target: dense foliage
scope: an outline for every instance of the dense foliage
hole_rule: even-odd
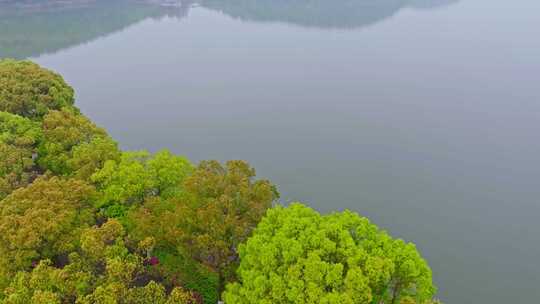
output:
[[[418,253],[414,245],[393,239],[385,232],[380,230],[366,219],[349,211],[323,216],[309,208],[299,204],[294,204],[287,208],[277,207],[269,211],[246,244],[239,247],[241,262],[238,270],[240,281],[229,285],[225,295],[225,301],[229,303],[351,303],[400,303],[412,298],[414,303],[425,303],[432,298],[435,290],[432,284],[430,269]]]
[[[122,152],[108,134],[85,117],[73,105],[73,91],[59,76],[32,63],[7,60],[0,64],[0,303],[82,303],[148,303],[171,304],[217,303],[222,292],[227,303],[428,303],[434,294],[430,270],[413,245],[392,238],[365,219],[349,212],[321,216],[316,212],[300,205],[272,208],[280,195],[269,181],[256,179],[255,170],[243,161],[204,161],[195,165],[185,158],[165,150],[152,154],[145,151]]]
[[[34,157],[37,152],[37,145],[41,142],[42,134],[39,124],[23,117],[5,112],[0,112],[0,200],[16,189],[27,185],[38,175],[35,162]]]
[[[61,76],[40,67],[36,64],[31,62],[25,61],[2,60],[0,63],[0,111],[3,111],[34,119],[40,118],[46,114],[50,109],[60,109],[68,106],[72,106],[74,102],[74,92],[72,88],[66,84]]]

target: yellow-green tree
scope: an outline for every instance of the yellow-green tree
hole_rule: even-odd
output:
[[[54,177],[49,179],[45,178],[39,178],[27,187],[16,190],[4,199],[0,204],[0,259],[5,261],[4,266],[13,271],[27,269],[36,261],[45,258],[53,258],[73,251],[76,247],[81,231],[93,223],[93,212],[90,208],[90,201],[95,189],[82,181]]]
[[[36,148],[42,138],[42,133],[39,124],[26,118],[5,112],[0,112],[0,200],[17,188],[23,187],[29,184],[39,173],[34,160],[37,152]]]
[[[152,197],[156,197],[167,198],[175,196],[181,193],[183,188],[183,180],[192,172],[193,168],[192,164],[184,157],[173,155],[168,150],[164,150],[152,155],[146,151],[130,152],[123,152],[119,160],[111,159],[106,161],[102,169],[91,176],[91,180],[95,183],[100,193],[97,207],[106,209],[108,216],[113,217],[122,216],[124,212],[130,205],[141,203],[147,198]]]
[[[4,111],[33,119],[39,119],[45,115],[51,109],[57,110],[67,107],[73,108],[74,98],[74,91],[63,79],[60,75],[43,68],[36,64],[29,61],[0,60],[0,111]]]
[[[172,288],[171,294],[167,294],[165,286],[159,282],[153,280],[141,281],[141,277],[147,277],[148,275],[140,257],[130,252],[124,244],[125,233],[121,224],[115,220],[110,220],[99,227],[95,226],[87,229],[81,234],[80,248],[69,255],[69,263],[61,268],[56,266],[48,259],[42,260],[30,271],[19,271],[12,279],[7,288],[3,289],[4,294],[0,293],[0,303],[11,304],[44,303],[68,303],[91,304],[99,303],[142,304],[152,303],[161,304],[189,304],[194,297],[191,293],[178,286]]]
[[[43,139],[39,147],[39,154],[38,163],[44,170],[49,170],[55,174],[64,176],[71,175],[83,179],[87,179],[97,170],[103,167],[106,161],[119,159],[120,153],[115,142],[111,139],[103,129],[98,127],[87,118],[71,110],[64,109],[60,111],[52,110],[43,118],[42,126],[43,134]]]
[[[266,211],[278,197],[275,187],[268,180],[255,180],[255,170],[243,161],[230,161],[224,166],[216,161],[203,161],[183,183],[182,195],[172,197],[168,199],[154,198],[147,199],[142,206],[129,212],[130,234],[134,239],[141,241],[149,236],[155,240],[157,249],[176,249],[178,255],[187,255],[210,268],[218,274],[222,284],[226,281],[234,278],[234,270],[238,262],[237,249],[238,245],[245,241]]]
[[[432,284],[431,272],[427,264],[420,256],[413,245],[394,239],[371,223],[367,219],[349,211],[323,216],[311,209],[298,203],[286,208],[277,207],[270,210],[257,227],[252,236],[245,244],[240,246],[240,266],[238,270],[239,282],[228,285],[224,297],[226,303],[247,304],[256,303],[267,304],[292,303],[353,304],[376,303],[400,303],[401,299],[413,299],[415,303],[425,303],[433,297],[435,290]]]

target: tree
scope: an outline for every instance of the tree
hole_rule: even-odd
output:
[[[89,178],[96,170],[101,168],[107,160],[115,160],[119,158],[120,153],[115,142],[111,139],[104,130],[98,127],[88,119],[82,115],[70,110],[64,110],[60,111],[50,111],[43,119],[42,127],[43,131],[43,140],[39,147],[39,154],[38,163],[43,169],[52,171],[55,175],[73,175],[83,179]]]
[[[67,282],[65,279],[68,272],[51,266],[52,262],[47,259],[40,262],[31,272],[19,271],[15,276],[10,285],[5,290],[5,298],[3,303],[9,304],[40,303],[61,303],[61,299],[68,298],[68,293],[65,287]]]
[[[193,171],[193,166],[187,158],[171,154],[168,150],[163,150],[158,152],[151,158],[147,161],[147,169],[152,177],[155,181],[155,194],[163,198],[169,198],[179,194],[182,190],[182,183]]]
[[[189,250],[194,258],[207,265],[219,273],[221,290],[225,281],[234,278],[234,269],[237,262],[237,247],[250,236],[251,232],[267,210],[279,196],[275,187],[268,180],[255,180],[255,170],[243,161],[228,161],[224,167],[216,161],[203,161],[186,181],[184,186],[190,202],[183,209],[183,225],[189,231],[186,235]]]
[[[153,188],[154,182],[145,168],[144,163],[149,156],[148,152],[123,152],[119,161],[112,160],[106,161],[103,168],[91,176],[91,180],[97,187],[100,193],[97,207],[107,207],[113,204],[129,205],[136,202],[141,202],[149,191]]]
[[[39,173],[35,165],[34,158],[37,152],[36,148],[42,137],[42,133],[39,124],[23,117],[5,112],[0,112],[0,200],[17,188],[23,187],[29,184]]]
[[[111,219],[101,227],[94,227],[85,231],[81,238],[82,259],[90,263],[90,268],[96,276],[94,281],[98,282],[93,291],[84,297],[79,297],[82,303],[100,303],[109,301],[113,303],[140,304],[150,303],[163,304],[189,304],[194,295],[179,286],[168,286],[172,291],[168,296],[166,292],[166,286],[154,280],[160,278],[152,277],[150,268],[154,266],[143,266],[143,258],[131,252],[124,244],[125,233],[123,227],[117,220]],[[146,250],[153,245],[153,241],[148,239],[143,242],[143,246]],[[101,265],[105,265],[105,272],[99,271]]]
[[[192,238],[189,234],[188,224],[191,220],[187,215],[185,201],[177,199],[171,200],[164,200],[157,197],[147,198],[142,206],[131,210],[127,218],[127,223],[130,240],[138,242],[138,247],[142,255],[148,258],[159,257],[159,270],[164,279],[172,284],[179,281],[185,287],[198,292],[192,296],[199,294],[204,299],[204,303],[216,303],[219,297],[219,278],[213,271],[193,258],[189,242]]]
[[[62,267],[58,267],[49,259],[40,260],[34,268],[29,271],[21,270],[11,279],[8,287],[0,291],[0,302],[8,304],[45,303],[79,303],[83,304],[106,303],[144,304],[148,303],[165,304],[189,304],[194,299],[194,295],[179,286],[166,286],[173,291],[167,296],[165,285],[150,278],[147,267],[143,265],[142,258],[131,252],[124,244],[125,233],[121,224],[115,220],[109,220],[100,227],[95,226],[84,230],[81,235],[80,247],[69,255],[69,262]]]
[[[74,92],[72,88],[66,84],[61,76],[43,68],[36,64],[28,61],[0,60],[0,110],[33,119],[39,119],[45,115],[50,109],[57,110],[67,107],[73,108],[74,98]]]
[[[194,300],[194,296],[191,292],[187,291],[180,287],[175,287],[172,291],[166,303],[164,304],[197,304]]]
[[[431,278],[431,271],[414,246],[392,238],[372,224],[367,219],[349,211],[322,216],[312,209],[299,204],[294,204],[286,208],[278,206],[270,210],[257,227],[250,239],[239,248],[241,261],[238,270],[239,282],[228,285],[224,297],[226,303],[299,303],[321,303],[326,304],[337,303],[400,303],[401,299],[414,299],[415,303],[425,303],[431,299],[435,291]]]
[[[23,117],[6,112],[0,112],[0,141],[5,143],[12,144],[19,146],[32,146],[41,138],[40,124]]]
[[[94,192],[94,188],[79,180],[65,179],[54,177],[49,179],[45,178],[39,178],[27,187],[16,190],[3,200],[0,206],[0,260],[6,261],[6,266],[12,271],[27,269],[36,261],[47,258],[54,258],[70,252],[75,249],[81,230],[95,222],[91,208],[91,198]]]
[[[142,203],[146,197],[153,197],[160,196],[164,198],[171,197],[181,192],[183,180],[190,174],[193,169],[192,165],[186,158],[172,155],[169,151],[163,150],[152,156],[147,152],[143,151],[135,152],[124,152],[119,160],[112,159],[105,162],[103,168],[94,174],[91,179],[97,186],[101,194],[99,201],[98,207],[105,208],[112,206],[129,206],[135,203]]]
[[[165,304],[167,297],[164,286],[152,281],[143,287],[136,287],[129,290],[127,297],[126,302],[131,304],[143,304],[152,303],[161,304]]]
[[[93,174],[104,166],[106,161],[113,160],[119,160],[121,153],[118,148],[117,143],[108,136],[96,136],[89,142],[82,143],[74,147],[71,151],[71,157],[67,160],[66,164],[74,177],[88,181]]]
[[[407,243],[400,239],[394,239],[385,232],[380,230],[366,218],[362,218],[358,214],[348,211],[341,213],[335,213],[325,217],[328,222],[342,225],[343,229],[349,230],[356,245],[363,249],[369,255],[360,264],[365,274],[369,278],[371,290],[375,299],[379,302],[397,304],[404,298],[412,298],[418,303],[424,303],[431,300],[436,291],[432,281],[432,273],[427,263],[421,256],[413,243]]]
[[[164,199],[158,197],[145,199],[144,204],[130,212],[128,218],[130,237],[141,242],[145,237],[152,237],[156,243],[156,250],[164,250],[179,256],[187,256],[209,267],[219,275],[221,285],[234,278],[234,270],[237,264],[237,246],[246,239],[267,210],[279,196],[275,188],[268,180],[255,180],[255,171],[244,161],[230,161],[224,167],[218,161],[205,161],[200,164],[191,175],[186,178],[183,184],[182,195]]]
[[[125,300],[131,295],[130,286],[135,285],[135,280],[138,274],[144,272],[144,268],[142,264],[142,258],[130,252],[124,243],[125,232],[122,225],[117,221],[113,219],[103,224],[101,227],[94,227],[87,229],[82,233],[81,238],[80,255],[77,260],[79,265],[76,267],[89,271],[92,275],[94,284],[87,293],[78,297],[79,303],[133,303]],[[134,292],[140,295],[140,292]]]

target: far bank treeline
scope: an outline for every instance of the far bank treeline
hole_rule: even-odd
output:
[[[215,161],[205,161],[195,164],[166,150],[153,154],[144,151],[128,152],[119,150],[117,143],[102,129],[83,116],[74,105],[74,92],[59,75],[26,61],[1,60],[0,69],[0,303],[21,304],[86,303],[155,303],[159,304],[214,303],[221,299],[228,304],[320,303],[325,304],[431,304],[435,293],[430,268],[412,244],[393,238],[359,215],[349,212],[322,215],[299,203],[284,208],[276,204],[279,196],[275,186],[268,181],[256,179],[255,172],[245,161],[232,161],[222,164]]]

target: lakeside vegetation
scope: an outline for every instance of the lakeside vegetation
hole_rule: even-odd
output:
[[[392,237],[360,215],[349,211],[323,215],[299,203],[284,207],[279,205],[277,188],[269,181],[256,178],[255,170],[244,161],[230,161],[224,164],[212,160],[195,164],[166,150],[152,154],[145,151],[122,151],[105,130],[95,125],[75,107],[75,92],[60,76],[29,61],[1,60],[0,69],[0,303],[163,303],[215,303],[222,298],[227,304],[262,303],[306,303],[427,304],[436,302],[431,270],[414,245]]]

